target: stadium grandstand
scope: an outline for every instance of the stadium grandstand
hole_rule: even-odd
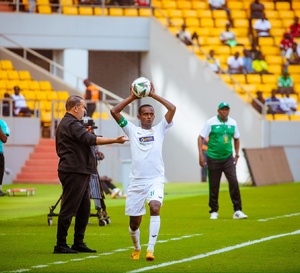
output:
[[[54,167],[57,161],[53,148],[55,129],[64,112],[64,102],[69,95],[77,94],[83,96],[85,91],[83,80],[88,78],[97,84],[103,95],[93,118],[101,135],[112,136],[122,133],[109,114],[109,108],[128,94],[131,81],[140,76],[145,76],[153,82],[158,93],[171,100],[177,107],[174,128],[167,137],[164,149],[167,180],[173,182],[187,181],[192,182],[200,181],[200,168],[198,162],[197,138],[204,121],[216,114],[218,104],[223,100],[231,105],[231,116],[237,120],[241,136],[241,150],[282,148],[294,181],[300,181],[300,64],[286,67],[294,81],[294,85],[297,108],[295,114],[267,114],[268,105],[259,103],[263,110],[259,114],[250,103],[256,99],[256,91],[262,91],[265,98],[270,96],[272,89],[277,88],[277,80],[286,61],[281,55],[279,43],[296,16],[300,16],[300,1],[259,1],[265,5],[265,12],[271,23],[271,39],[259,39],[259,48],[269,65],[269,75],[249,74],[231,75],[227,73],[227,60],[230,55],[250,48],[255,38],[249,8],[252,1],[227,0],[227,6],[231,11],[233,32],[243,46],[230,47],[222,44],[219,37],[228,21],[226,13],[210,11],[206,0],[154,0],[149,3],[93,1],[61,0],[56,2],[47,0],[0,1],[0,94],[3,108],[4,93],[13,94],[13,86],[19,86],[28,104],[34,111],[31,117],[14,117],[11,108],[8,116],[1,116],[11,127],[11,136],[6,146],[6,165],[13,171],[11,176],[5,176],[5,183],[43,181],[47,183],[58,183],[57,179],[47,166],[39,169],[27,167],[52,156]],[[122,182],[122,170],[130,154],[128,145],[120,147],[102,147],[106,158],[101,167],[115,181]],[[198,32],[200,42],[189,46],[180,42],[175,36],[184,22],[191,33]],[[238,173],[239,180],[244,183],[250,183],[253,177],[245,153],[241,152]],[[215,49],[216,57],[220,60],[222,73],[216,75],[205,61],[211,49]],[[154,103],[146,97],[125,111],[129,119],[136,120],[137,107],[142,103]],[[157,120],[164,115],[164,109],[156,107]],[[42,144],[51,146],[49,155],[45,147],[38,149]],[[280,165],[280,159],[270,157],[274,160],[274,166]],[[36,173],[31,177],[25,172],[33,169]],[[36,163],[28,162],[33,158],[38,158]],[[296,43],[300,44],[300,38],[295,38]],[[40,150],[40,158],[35,154]]]

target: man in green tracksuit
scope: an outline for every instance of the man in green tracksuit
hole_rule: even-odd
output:
[[[244,219],[248,217],[242,211],[242,205],[239,187],[236,172],[236,166],[239,156],[239,152],[240,144],[239,140],[240,134],[235,120],[229,117],[230,107],[228,103],[223,102],[218,105],[218,115],[207,120],[198,138],[199,163],[202,168],[207,164],[208,171],[209,193],[210,219],[218,219],[218,210],[219,208],[218,201],[220,182],[223,171],[229,183],[230,196],[233,204],[234,211],[233,219]],[[209,137],[207,153],[207,162],[205,162],[203,152],[201,148],[205,138]],[[235,157],[233,157],[233,152],[232,139],[234,143]]]

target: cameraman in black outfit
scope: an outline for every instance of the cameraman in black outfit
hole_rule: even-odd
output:
[[[84,99],[79,96],[70,96],[66,102],[66,113],[58,126],[56,133],[56,151],[59,158],[58,171],[58,175],[63,189],[61,206],[58,218],[57,237],[57,242],[53,253],[65,253],[67,254],[81,252],[96,252],[96,250],[89,249],[83,241],[86,228],[90,214],[90,191],[89,184],[91,174],[97,174],[97,170],[96,161],[92,150],[92,146],[99,145],[103,145],[117,143],[123,143],[128,140],[125,136],[120,136],[116,138],[106,138],[97,136],[89,132],[84,126],[81,121],[86,113],[86,105]],[[71,248],[67,244],[68,229],[74,216],[75,216],[74,238],[74,243]]]

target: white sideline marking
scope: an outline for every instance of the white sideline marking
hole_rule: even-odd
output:
[[[106,252],[94,255],[81,258],[70,259],[69,261],[60,261],[49,263],[50,264],[31,266],[30,268],[26,269],[20,269],[9,271],[8,272],[12,273],[27,272],[35,268],[43,268],[51,266],[49,265],[53,265],[64,264],[70,262],[75,262],[83,261],[87,259],[95,258],[99,258],[101,256],[105,256],[112,255],[118,252],[121,252],[131,250],[133,249],[132,245],[131,247],[118,249],[115,250],[110,252]],[[202,234],[192,234],[190,235],[184,235],[180,237],[176,238],[172,238],[168,240],[159,240],[156,242],[161,243],[165,243],[174,240],[180,240],[194,237],[204,235]],[[143,244],[142,246],[147,246],[147,244]],[[2,271],[0,271],[0,273],[5,273]]]
[[[300,213],[295,213],[291,214],[288,214],[280,216],[272,217],[270,218],[258,219],[258,221],[265,222],[270,220],[274,220],[284,218],[296,216],[300,215]]]
[[[141,272],[164,267],[176,264],[187,262],[204,258],[209,256],[218,254],[230,251],[236,249],[251,245],[278,238],[287,236],[300,234],[300,230],[296,230],[296,231],[289,233],[280,234],[263,238],[243,243],[232,246],[227,247],[217,250],[203,254],[197,255],[192,257],[179,260],[160,264],[146,267],[131,271],[127,272],[128,273]]]

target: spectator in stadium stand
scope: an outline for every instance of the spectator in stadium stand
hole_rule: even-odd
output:
[[[300,27],[299,18],[297,15],[294,19],[294,23],[291,25],[289,29],[290,29],[290,32],[294,38],[299,38],[300,36]]]
[[[20,93],[21,90],[20,90],[19,86],[14,86],[14,93],[11,97],[13,101],[13,115],[16,116],[30,117],[34,112],[34,111],[30,109],[27,105],[26,101],[23,95],[21,94]]]
[[[254,0],[250,5],[250,20],[254,19],[258,19],[261,18],[262,13],[263,13],[265,8],[263,4],[258,0]]]
[[[180,40],[187,45],[193,45],[193,40],[196,40],[197,44],[200,46],[198,38],[198,35],[195,31],[191,36],[191,33],[186,29],[187,27],[185,23],[183,23],[180,30],[176,33],[176,37]]]
[[[278,84],[277,82],[278,90],[278,94],[279,92],[282,96],[283,95],[287,93],[292,94],[290,93],[295,93],[294,88],[293,80],[291,76],[289,74],[287,69],[284,69],[282,72],[282,76],[281,74],[278,78]]]
[[[297,110],[297,103],[295,99],[291,97],[289,93],[285,93],[281,99],[280,100],[280,107],[285,113],[289,115],[294,114]]]
[[[264,106],[261,106],[265,104],[265,100],[263,96],[263,93],[261,91],[257,91],[256,94],[257,96],[254,100],[253,98],[251,104],[261,115],[263,112],[263,107]]]
[[[251,59],[254,60],[256,58],[257,54],[261,54],[261,52],[258,48],[257,50],[257,45],[254,41],[251,46],[251,49],[249,51]]]
[[[86,79],[82,82],[85,84],[86,88],[85,95],[85,100],[88,102],[86,103],[87,109],[87,116],[91,117],[92,118],[94,111],[95,113],[96,107],[96,102],[101,100],[101,92],[96,85],[92,83],[89,79]]]
[[[259,46],[259,38],[267,37],[271,37],[270,32],[271,28],[271,24],[269,20],[267,18],[264,12],[260,16],[260,18],[256,20],[253,26],[254,31],[255,31],[256,38],[256,42]]]
[[[244,55],[243,60],[244,65],[243,63],[244,74],[247,74],[255,72],[253,70],[252,63],[253,61],[251,57],[250,56],[250,51],[246,49],[244,49],[243,51]]]
[[[288,32],[285,32],[283,35],[283,39],[281,41],[279,46],[280,48],[282,57],[284,57],[286,53],[287,50],[292,47],[292,45],[294,41],[292,34]]]
[[[151,1],[149,0],[137,0],[136,3],[138,6],[150,6]]]
[[[236,39],[234,32],[230,31],[231,24],[228,21],[225,26],[225,30],[220,34],[220,39],[222,43],[222,44],[227,45],[231,47],[238,46],[236,45],[240,45],[242,46],[244,44],[239,44]]]
[[[268,108],[267,113],[270,114],[274,115],[280,113],[284,113],[284,112],[280,107],[280,99],[276,97],[277,90],[275,89],[273,89],[271,95],[271,97],[267,98],[265,102]]]
[[[226,11],[229,22],[232,24],[231,14],[230,9],[229,10],[226,6],[226,0],[208,0],[208,2],[210,10],[224,10]]]
[[[256,58],[252,63],[252,68],[253,66],[254,73],[259,74],[269,74],[268,69],[268,65],[264,58],[262,54],[258,54]]]
[[[286,60],[286,65],[296,65],[300,64],[300,50],[298,46],[297,48],[297,43],[295,42],[293,42],[292,47],[288,49],[285,56]]]
[[[244,63],[243,62],[243,58],[241,57],[240,56],[239,52],[237,52],[233,55],[235,56],[229,56],[228,61],[227,59],[228,69],[228,73],[233,74],[243,74]]]
[[[214,52],[215,54],[214,50],[210,50],[209,52],[209,56],[207,56],[206,61],[211,69],[216,73],[221,73],[220,61],[214,57]]]

